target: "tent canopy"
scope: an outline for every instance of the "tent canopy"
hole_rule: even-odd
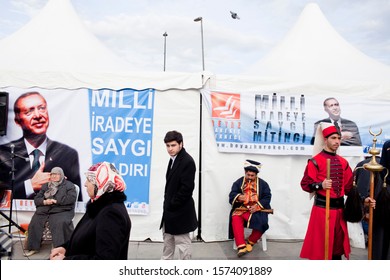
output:
[[[38,15],[18,31],[0,41],[0,87],[12,86],[25,87],[39,86],[45,88],[66,88],[70,89],[86,87],[93,88],[107,88],[118,89],[131,86],[138,89],[153,88],[164,90],[171,88],[183,89],[188,88],[202,88],[202,73],[142,73],[142,69],[132,69],[131,64],[120,58],[99,41],[85,26],[79,18],[69,0],[50,0]]]
[[[361,132],[369,127],[371,121],[365,101],[369,104],[380,99],[382,103],[390,101],[390,68],[368,57],[349,44],[333,29],[316,4],[310,4],[305,7],[295,24],[282,42],[247,72],[239,76],[217,75],[211,79],[209,91],[213,91],[252,97],[247,103],[247,119],[254,119],[256,102],[253,94],[264,95],[275,93],[288,96],[302,94],[306,97],[306,117],[322,119],[327,115],[322,109],[322,101],[327,97],[332,96],[354,102],[343,102],[343,116],[348,116],[348,110],[366,114],[356,118]],[[227,199],[232,182],[241,175],[240,164],[249,158],[261,162],[263,166],[260,176],[269,183],[272,193],[271,205],[275,212],[269,219],[270,227],[267,233],[267,238],[284,239],[300,239],[304,238],[313,202],[307,193],[302,191],[300,184],[309,155],[275,155],[248,153],[218,153],[213,145],[202,145],[202,157],[204,169],[202,173],[202,186],[214,186],[203,188],[202,206],[204,204],[202,237],[206,240],[226,238],[228,223],[227,214],[231,209]],[[203,114],[204,132],[201,136],[207,139],[216,135],[210,114]],[[351,169],[363,158],[359,156],[347,156]],[[241,122],[241,132],[250,133],[252,128]],[[314,122],[305,121],[307,129],[314,126]],[[216,198],[220,200],[219,207],[206,207],[216,204]],[[241,115],[245,111],[241,106]],[[268,145],[277,149],[276,145]],[[276,108],[273,113],[278,113]]]
[[[338,34],[325,17],[317,4],[311,3],[305,7],[297,21],[282,42],[273,49],[269,54],[249,68],[245,75],[261,77],[261,76],[274,77],[285,80],[294,81],[335,81],[339,80],[348,81],[359,81],[380,82],[387,81],[390,74],[390,67],[375,60],[367,56],[350,44]]]
[[[76,71],[83,72],[122,71],[131,69],[129,64],[116,56],[107,48],[92,34],[88,31],[76,13],[73,7],[68,0],[58,0],[54,1],[49,1],[39,14],[35,17],[27,24],[15,33],[1,41],[0,45],[1,59],[1,69],[25,71],[27,70],[44,71]]]

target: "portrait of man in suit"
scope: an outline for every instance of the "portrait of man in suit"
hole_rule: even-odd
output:
[[[46,99],[39,92],[34,91],[21,94],[15,101],[14,105],[15,123],[22,129],[23,137],[0,146],[0,184],[9,188],[13,185],[13,198],[18,199],[33,198],[40,189],[42,185],[49,182],[50,178],[50,171],[55,167],[59,167],[63,169],[65,175],[69,181],[80,186],[81,181],[78,152],[74,149],[62,143],[49,139],[47,135],[47,130],[49,126],[49,114]],[[82,201],[82,196],[80,192],[78,201]],[[15,169],[12,172],[12,163]],[[12,175],[14,175],[14,180],[12,180]]]
[[[317,130],[318,123],[324,122],[333,123],[337,129],[341,134],[341,146],[362,146],[361,138],[360,137],[359,130],[355,122],[341,117],[341,112],[340,105],[337,99],[333,97],[329,97],[324,100],[323,104],[325,112],[328,112],[329,117],[315,122],[314,127],[314,134]],[[311,144],[314,144],[314,136],[311,141]]]

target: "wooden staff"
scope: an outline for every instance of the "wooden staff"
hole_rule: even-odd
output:
[[[374,212],[372,207],[369,204],[369,212],[368,231],[368,260],[372,260],[372,242],[373,224],[373,216]],[[369,194],[370,192],[370,198],[373,199],[374,197],[374,177],[375,175],[373,171],[370,171],[370,189]]]
[[[260,212],[266,212],[264,213],[274,214],[274,210],[272,209],[261,209]]]
[[[325,260],[328,260],[329,258],[329,226],[330,198],[330,189],[327,188],[326,191],[326,197],[325,216]],[[330,159],[327,159],[327,163],[326,161],[327,167],[327,173],[326,177],[328,181],[330,178]]]
[[[370,171],[370,198],[373,199],[374,197],[374,179],[375,173],[373,172],[381,172],[384,168],[381,164],[377,163],[376,158],[380,153],[380,150],[376,148],[376,144],[377,140],[376,136],[380,135],[382,133],[382,129],[380,129],[380,132],[376,134],[372,132],[370,127],[369,133],[374,136],[373,142],[373,146],[369,151],[369,152],[372,156],[370,162],[363,165],[364,169]],[[369,214],[368,237],[368,260],[372,260],[372,244],[373,222],[373,218],[374,210],[369,204]]]

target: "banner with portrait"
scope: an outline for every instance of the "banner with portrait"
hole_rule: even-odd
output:
[[[216,143],[219,152],[234,153],[246,153],[280,155],[311,155],[313,151],[314,137],[319,122],[332,122],[332,119],[338,118],[337,123],[341,132],[341,144],[340,149],[344,156],[361,156],[367,153],[373,144],[373,136],[382,132],[390,132],[390,122],[383,119],[383,112],[389,104],[369,99],[364,100],[351,96],[325,96],[314,93],[289,92],[271,92],[207,90],[202,90],[202,95],[210,115]],[[381,148],[386,139],[390,136],[383,133],[376,137],[376,147]]]
[[[96,90],[86,89],[68,90],[62,89],[48,90],[37,88],[32,88],[28,90],[15,88],[6,88],[5,91],[9,93],[9,105],[7,135],[0,137],[0,184],[2,189],[13,189],[14,203],[18,210],[34,211],[35,207],[33,199],[34,195],[38,190],[34,189],[37,171],[33,172],[34,158],[28,151],[32,146],[28,139],[30,135],[46,135],[46,141],[39,146],[41,153],[39,159],[44,169],[40,172],[50,172],[53,166],[61,166],[67,179],[80,186],[81,190],[76,208],[76,212],[84,212],[86,203],[89,199],[84,187],[85,177],[84,172],[92,165],[99,162],[106,161],[113,163],[123,177],[128,187],[125,192],[127,199],[125,204],[130,214],[145,215],[149,213],[149,199],[150,167],[152,150],[154,99],[155,89],[135,90],[131,89],[113,90],[106,89]],[[14,104],[18,97],[27,92],[38,92],[43,98],[42,105],[37,105],[26,96],[23,100],[22,118],[17,120],[14,110]]]

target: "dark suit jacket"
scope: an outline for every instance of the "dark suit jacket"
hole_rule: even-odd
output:
[[[355,122],[352,121],[347,119],[340,118],[341,127],[341,131],[350,132],[352,133],[352,137],[351,139],[343,140],[341,142],[341,146],[362,146],[361,138],[360,137],[359,130]],[[316,133],[317,127],[320,122],[324,122],[331,123],[331,119],[330,118],[326,118],[318,121],[314,124],[314,135],[311,141],[311,144],[314,144],[315,135]]]
[[[232,206],[231,210],[229,214],[229,230],[228,235],[229,239],[233,239],[234,237],[232,225],[232,215],[234,211],[237,207],[241,207],[242,203],[237,201],[238,195],[243,194],[243,189],[242,189],[245,178],[244,176],[235,181],[232,186],[229,195],[229,202]],[[245,227],[258,230],[263,233],[269,228],[268,219],[268,214],[265,212],[258,211],[253,213],[251,217],[247,223],[245,223]],[[262,206],[266,209],[271,209],[270,201],[271,203],[271,197],[272,197],[270,188],[267,182],[260,178],[257,178],[258,192],[259,201]]]
[[[381,153],[380,162],[380,164],[384,167],[385,167],[381,173],[381,176],[384,181],[384,179],[385,177],[388,169],[390,175],[390,140],[387,140],[383,145]],[[389,189],[390,183],[390,176],[389,174],[386,178],[386,182]]]
[[[160,230],[164,224],[164,232],[174,235],[184,234],[194,231],[198,226],[194,202],[192,196],[194,188],[194,183],[196,168],[193,158],[182,147],[182,149],[177,156],[171,169],[170,167],[171,159],[169,162],[166,175],[166,181],[163,208],[163,216],[161,221]]]
[[[64,144],[48,139],[45,160],[45,165],[44,172],[50,172],[53,167],[61,167],[63,170],[65,175],[69,181],[80,186],[81,182],[78,154],[76,150]],[[23,138],[21,138],[6,144],[0,146],[0,179],[1,185],[10,189],[12,184],[11,171],[12,164],[10,144],[15,144],[14,150],[15,154],[28,159],[29,157]],[[15,179],[13,189],[13,198],[20,199],[33,198],[31,197],[26,197],[24,181],[32,178],[34,174],[31,169],[30,162],[15,156],[14,161],[15,172],[14,173]],[[81,189],[80,187],[79,201],[82,201]]]

